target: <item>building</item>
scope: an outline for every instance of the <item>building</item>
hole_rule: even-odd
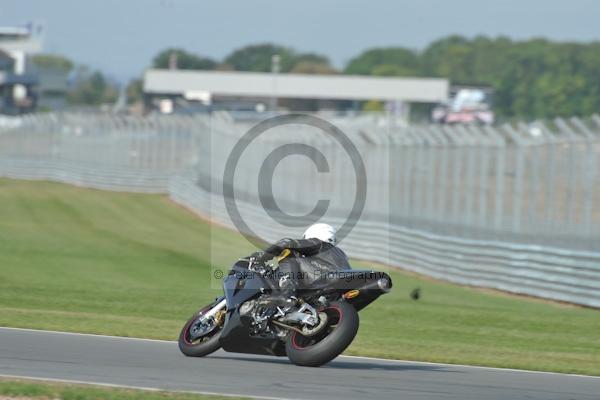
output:
[[[437,103],[446,102],[448,97],[449,84],[447,79],[433,78],[406,78],[342,75],[313,75],[224,71],[157,70],[151,68],[145,72],[143,87],[147,105],[165,112],[175,112],[178,105],[191,105],[215,108],[256,110],[282,108],[311,111],[325,108],[334,109],[356,108],[358,103],[364,101],[377,100],[396,105],[388,108],[401,110],[406,113],[410,103]],[[303,109],[308,104],[312,107]]]
[[[0,27],[0,113],[17,114],[31,111],[36,107],[37,99],[36,89],[39,82],[36,74],[29,72],[27,62],[28,56],[40,52],[42,47],[41,37],[38,30],[31,25],[26,27]]]
[[[38,98],[37,105],[39,110],[64,110],[67,106],[67,93],[69,89],[68,82],[68,72],[62,69],[46,67],[42,67],[35,65],[30,69],[37,77],[38,81],[37,92]]]

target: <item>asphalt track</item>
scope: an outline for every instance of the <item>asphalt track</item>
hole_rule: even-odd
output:
[[[175,342],[6,328],[0,328],[0,376],[21,377],[155,389],[236,395],[270,398],[305,399],[452,399],[600,399],[600,378],[583,376],[404,361],[393,361],[355,357],[340,357],[322,368],[305,368],[294,366],[285,358],[268,357],[220,352],[205,358],[187,358],[180,354]]]

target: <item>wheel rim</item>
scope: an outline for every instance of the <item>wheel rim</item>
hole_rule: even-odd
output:
[[[203,317],[206,311],[210,310],[211,306],[209,306],[200,311],[199,315],[195,318],[191,319],[185,328],[184,336],[183,338],[186,344],[191,345],[198,345],[209,340],[211,338],[221,330],[222,325],[221,321],[218,321],[211,317],[209,321],[203,321]]]
[[[292,332],[292,344],[295,349],[300,350],[304,350],[321,342],[333,332],[341,322],[343,317],[342,310],[336,306],[330,306],[318,311],[327,313],[328,321],[327,326],[314,336],[308,337],[302,335],[296,332]]]

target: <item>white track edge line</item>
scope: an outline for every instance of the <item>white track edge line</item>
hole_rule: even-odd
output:
[[[338,357],[357,359],[361,359],[382,362],[394,363],[432,365],[480,369],[498,371],[502,371],[526,373],[543,374],[567,376],[586,378],[600,379],[600,376],[577,374],[543,371],[529,370],[509,368],[494,367],[460,364],[440,363],[423,361],[388,359],[363,356],[342,355]],[[56,334],[84,336],[98,337],[121,340],[128,340],[154,342],[176,344],[176,341],[119,336],[85,333],[59,331],[25,328],[4,327],[0,326],[0,329],[21,331],[40,332]]]
[[[362,356],[342,355],[339,357],[370,360],[384,362],[392,362],[412,364],[432,365],[454,367],[481,369],[495,371],[517,372],[522,373],[542,374],[586,378],[600,379],[600,376],[557,372],[519,369],[512,368],[492,367],[475,365],[459,364],[441,363],[422,361],[405,360],[385,359]]]
[[[262,400],[293,400],[288,398],[251,395],[245,394],[225,393],[205,391],[168,389],[130,385],[105,383],[99,382],[78,380],[54,378],[28,376],[24,375],[15,375],[1,374],[0,372],[0,378],[30,380],[50,382],[75,384],[102,387],[124,389],[131,389],[145,391],[190,394],[206,395],[210,396],[235,397],[248,398]]]
[[[126,340],[145,341],[149,342],[170,343],[177,343],[177,341],[158,339],[140,338],[123,336],[119,336],[99,334],[90,333],[70,332],[64,331],[46,330],[40,329],[28,328],[6,327],[0,326],[0,329],[20,331],[41,332],[64,335],[85,336],[98,337],[111,339]]]

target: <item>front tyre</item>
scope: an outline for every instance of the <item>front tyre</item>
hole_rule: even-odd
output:
[[[358,330],[359,324],[359,320],[358,313],[353,306],[345,302],[331,302],[329,305],[320,309],[319,313],[323,312],[327,314],[327,325],[322,331],[311,337],[304,336],[296,332],[290,332],[286,342],[286,350],[289,360],[297,365],[302,366],[318,367],[332,360],[344,351],[352,342]]]
[[[214,352],[220,348],[219,338],[224,324],[225,316],[225,309],[221,310],[214,318],[205,319],[204,315],[210,310],[218,304],[218,301],[205,307],[191,317],[186,323],[180,333],[178,343],[180,351],[185,355],[191,357],[202,357]]]

